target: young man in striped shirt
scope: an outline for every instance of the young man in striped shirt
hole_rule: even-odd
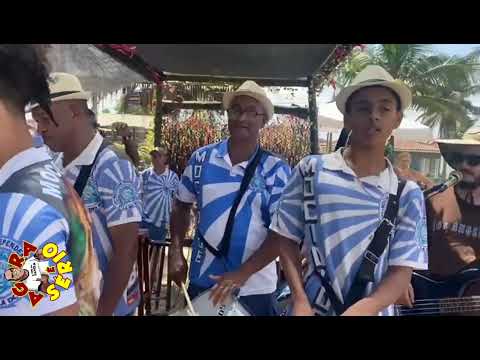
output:
[[[389,233],[387,246],[376,260],[372,281],[363,290],[359,300],[347,305],[346,301],[375,232],[384,219],[389,198],[398,194],[399,182],[392,165],[384,155],[385,145],[393,130],[400,126],[403,112],[411,103],[411,92],[402,82],[395,80],[380,66],[367,66],[349,86],[343,89],[336,99],[337,106],[344,115],[345,127],[351,131],[348,145],[331,154],[307,156],[298,164],[280,200],[279,208],[273,217],[268,238],[257,253],[237,271],[223,276],[223,282],[231,284],[229,289],[236,288],[280,253],[285,271],[292,293],[292,315],[393,315],[392,306],[408,287],[413,269],[427,269],[426,239],[423,234],[426,225],[423,193],[414,182],[407,181],[400,195],[397,215],[393,230]],[[309,267],[303,282],[301,275],[300,246],[308,259]],[[335,311],[333,295],[344,306],[342,312]],[[330,292],[325,286],[325,277],[330,285]],[[220,297],[226,296],[229,291],[224,291]],[[311,187],[307,188],[306,177]]]

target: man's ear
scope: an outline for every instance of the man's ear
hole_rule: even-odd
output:
[[[400,126],[403,119],[403,112],[398,112],[397,115],[398,116],[396,120],[394,125],[394,129],[398,129]]]

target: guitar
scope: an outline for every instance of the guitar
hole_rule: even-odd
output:
[[[433,276],[427,271],[418,271],[413,273],[412,278],[412,286],[414,290],[415,297],[415,301],[412,308],[405,306],[396,306],[397,315],[404,316],[455,315],[467,315],[471,316],[480,315],[480,262],[475,262],[453,275],[446,277]]]

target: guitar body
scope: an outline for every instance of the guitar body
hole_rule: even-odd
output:
[[[397,306],[398,314],[402,316],[454,315],[473,316],[480,315],[480,267],[478,265],[471,265],[453,275],[446,277],[433,276],[427,271],[418,271],[413,273],[412,278],[412,286],[414,290],[415,298],[414,308],[410,308],[403,306]]]

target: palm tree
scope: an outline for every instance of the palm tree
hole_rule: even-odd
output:
[[[433,53],[430,46],[422,44],[383,44],[372,46],[365,52],[358,53],[348,60],[340,71],[336,80],[339,87],[348,85],[358,72],[369,64],[376,64],[382,66],[395,78],[401,79],[411,88],[413,96],[412,108],[421,114],[418,119],[424,124],[430,127],[438,126],[440,137],[457,137],[474,122],[474,116],[479,114],[480,108],[474,106],[467,98],[480,90],[476,79],[480,65],[480,48],[465,56],[461,57]]]

